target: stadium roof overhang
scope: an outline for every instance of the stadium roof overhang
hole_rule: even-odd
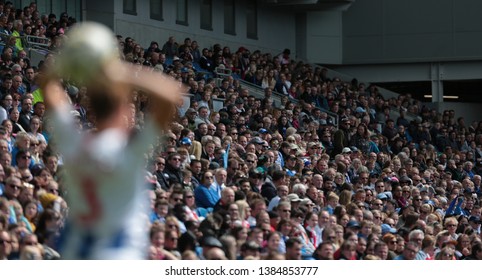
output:
[[[356,0],[260,0],[265,5],[274,8],[299,12],[306,11],[318,11],[339,10],[344,11],[348,9],[352,4]]]

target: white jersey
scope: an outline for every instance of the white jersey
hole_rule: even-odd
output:
[[[64,157],[66,172],[65,184],[67,192],[67,200],[69,207],[69,214],[65,231],[61,239],[59,250],[63,259],[145,259],[148,242],[148,199],[146,195],[142,169],[144,160],[143,153],[154,136],[156,130],[151,126],[137,136],[134,140],[127,144],[127,135],[116,129],[108,129],[96,134],[85,133],[81,135],[75,132],[66,120],[67,115],[62,115],[57,123],[59,148]]]

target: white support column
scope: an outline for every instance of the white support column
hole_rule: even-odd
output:
[[[443,85],[442,80],[443,82],[444,72],[443,66],[441,63],[433,62],[435,63],[431,63],[431,80],[432,98],[432,102],[435,103],[439,102],[443,102]]]

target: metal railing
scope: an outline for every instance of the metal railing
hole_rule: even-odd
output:
[[[51,42],[49,38],[33,36],[27,35],[29,36],[24,36],[22,41],[23,41],[24,48],[33,49],[38,49],[47,50],[50,46]]]
[[[14,36],[4,33],[0,33],[0,46],[3,50],[6,46],[10,46],[15,47],[15,42],[8,42],[14,39],[20,38],[22,43],[23,50],[27,52],[27,56],[29,57],[31,65],[37,65],[44,58],[46,54],[50,53],[49,47],[51,42],[49,38],[33,36]]]
[[[250,94],[254,96],[255,98],[259,98],[261,99],[265,98],[264,91],[264,89],[259,86],[255,84],[253,84],[241,79],[239,79],[240,84],[242,88],[245,88],[249,90]],[[321,110],[321,111],[326,113],[333,121],[333,125],[334,124],[336,128],[338,128],[339,122],[339,118],[337,114],[320,107],[315,107]],[[272,95],[271,97],[273,100],[274,104],[281,104],[281,100],[285,95],[279,93],[275,91],[272,91]],[[299,104],[298,100],[288,96],[289,101],[293,102],[291,103]]]
[[[342,81],[349,82],[355,78],[351,76],[334,70],[324,66],[316,64],[308,63],[309,64],[314,68],[316,67],[320,67],[328,69],[327,73],[328,77],[332,78],[337,77],[341,79]],[[383,97],[387,99],[390,98],[396,98],[400,95],[397,93],[384,88],[377,86],[377,88],[380,93]],[[390,118],[396,120],[400,115],[399,111],[395,109],[391,108],[390,109]],[[415,114],[408,112],[405,113],[405,118],[410,121],[414,120],[417,116]],[[359,83],[371,84],[369,82],[359,81]]]
[[[21,40],[23,49],[27,50],[27,51],[31,49],[39,49],[43,50],[48,51],[51,41],[49,38],[43,37],[32,36],[30,35],[14,36],[10,34],[0,33],[0,42],[3,46],[10,45],[14,46],[15,42],[10,43],[8,42],[14,38],[15,40],[20,38]]]
[[[221,78],[225,78],[232,75],[232,70],[228,68],[220,67],[216,67],[214,71],[214,73],[217,77]]]

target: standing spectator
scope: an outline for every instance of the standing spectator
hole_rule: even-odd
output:
[[[332,156],[336,155],[341,153],[344,148],[349,146],[351,137],[350,136],[350,121],[347,117],[343,117],[341,120],[341,127],[335,132],[334,137],[334,147]]]
[[[211,57],[212,53],[206,48],[205,47],[202,51],[202,55],[199,60],[199,64],[201,68],[205,70],[212,71],[214,70],[214,64]]]
[[[370,134],[365,124],[359,124],[357,128],[357,132],[351,137],[350,142],[350,146],[354,146],[360,150],[361,150],[364,155],[365,153],[365,155],[369,153],[369,142],[369,138]]]
[[[168,41],[164,44],[162,48],[162,52],[166,55],[166,57],[171,59],[175,57],[174,56],[178,54],[178,46],[173,35],[168,38]]]

